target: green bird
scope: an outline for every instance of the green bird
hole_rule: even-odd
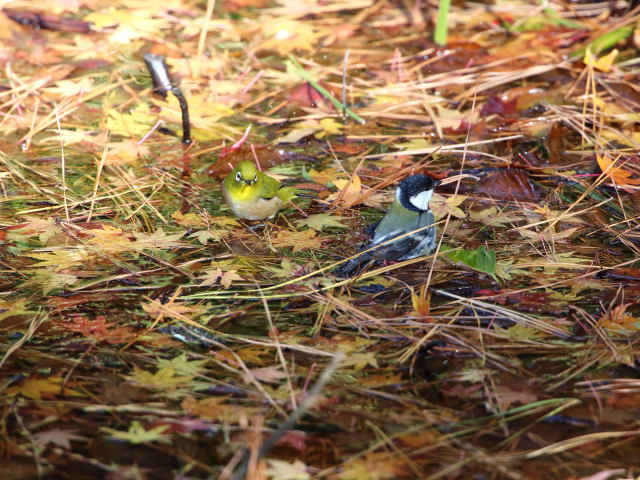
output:
[[[435,248],[437,234],[434,215],[428,207],[434,190],[441,182],[426,175],[416,174],[406,178],[397,186],[395,199],[385,216],[378,222],[370,226],[368,230],[373,232],[370,243],[363,248],[364,252],[333,270],[334,274],[341,277],[349,277],[362,271],[367,266],[373,263],[385,261],[402,261],[430,254]]]
[[[298,189],[284,186],[277,180],[259,171],[255,164],[249,161],[242,161],[229,173],[223,182],[223,191],[225,199],[232,210],[238,217],[248,220],[262,220],[274,217],[284,204],[296,197]]]

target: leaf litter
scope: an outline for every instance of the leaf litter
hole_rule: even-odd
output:
[[[0,132],[0,333],[3,404],[2,478],[164,478],[277,479],[518,478],[629,478],[638,476],[640,393],[639,159],[638,14],[633,2],[455,2],[449,13],[449,39],[444,47],[431,41],[438,2],[235,0],[208,3],[93,0],[89,2],[8,2],[0,15]],[[337,279],[329,272],[367,241],[367,226],[380,219],[398,181],[414,172],[447,179],[432,198],[441,244],[432,256],[379,266],[353,279]],[[240,160],[258,161],[261,169],[305,193],[276,218],[259,224],[237,220],[223,201],[219,182]],[[182,148],[179,101],[156,96],[142,57],[147,53],[164,56],[174,81],[189,102],[193,144]]]

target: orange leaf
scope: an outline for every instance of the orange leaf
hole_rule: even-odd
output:
[[[620,167],[614,167],[615,160],[612,160],[605,156],[601,156],[597,155],[596,158],[599,166],[603,173],[609,177],[616,185],[624,186],[635,185],[640,185],[640,178],[630,178],[633,174],[632,172],[625,170]]]

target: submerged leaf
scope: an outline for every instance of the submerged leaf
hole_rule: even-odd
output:
[[[614,166],[616,162],[603,155],[597,155],[596,157],[598,165],[604,174],[608,176],[616,185],[625,186],[634,185],[640,185],[640,178],[631,178],[633,172]]]
[[[243,277],[236,273],[236,269],[223,272],[219,267],[212,270],[205,271],[205,275],[200,278],[201,282],[200,281],[199,286],[207,286],[222,285],[225,289],[229,288],[234,281],[239,280],[243,280]]]
[[[307,465],[299,460],[296,460],[291,463],[283,460],[272,459],[267,461],[269,466],[267,472],[267,473],[272,480],[311,480],[311,475],[306,471]]]
[[[162,425],[146,430],[139,421],[134,420],[131,425],[128,431],[121,431],[105,427],[100,428],[107,433],[113,438],[135,444],[141,444],[155,442],[170,444],[171,442],[171,436],[162,434],[170,428],[169,425]]]
[[[300,227],[306,226],[317,231],[322,231],[326,228],[349,228],[341,222],[345,217],[328,213],[317,214],[311,215],[303,219],[298,220],[294,223]]]
[[[321,240],[316,235],[316,231],[311,229],[302,231],[282,231],[278,233],[274,239],[272,239],[272,244],[276,247],[282,248],[285,247],[291,247],[295,253],[308,249],[318,248],[321,244]]]
[[[483,244],[474,250],[451,250],[445,249],[445,256],[457,263],[461,263],[473,269],[490,275],[497,280],[495,275],[496,261],[496,253],[492,250],[487,250]]]

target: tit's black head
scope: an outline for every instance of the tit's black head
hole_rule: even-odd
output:
[[[396,193],[401,204],[406,208],[413,211],[423,212],[429,210],[428,204],[434,189],[441,183],[440,180],[435,179],[426,175],[420,174],[416,174],[407,177],[399,184]]]

